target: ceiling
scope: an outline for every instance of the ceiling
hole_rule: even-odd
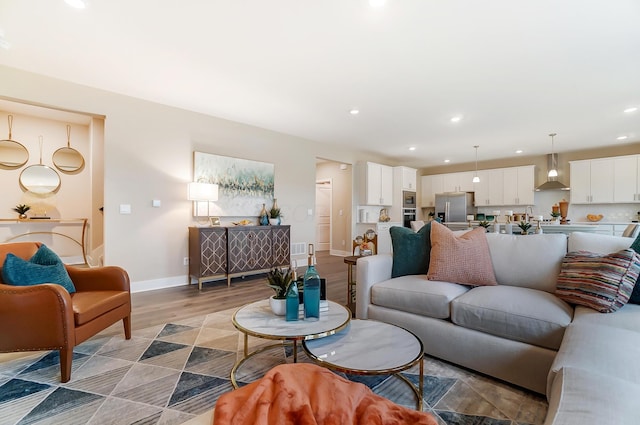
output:
[[[555,152],[564,152],[640,141],[640,111],[625,113],[624,109],[640,105],[640,0],[488,0],[387,0],[383,7],[373,8],[367,0],[226,0],[86,0],[87,8],[80,10],[69,7],[63,0],[0,0],[0,35],[11,47],[0,49],[0,64],[123,94],[270,129],[316,141],[350,146],[383,155],[395,162],[419,168],[440,165],[448,158],[452,163],[473,162],[477,144],[479,161],[515,156],[518,148],[526,155],[547,155],[551,148],[550,132],[556,132]],[[450,120],[458,115],[463,118],[456,124]],[[356,107],[359,115],[349,114]]]

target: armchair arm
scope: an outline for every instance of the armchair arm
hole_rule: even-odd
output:
[[[0,352],[25,351],[34,351],[56,349],[75,345],[75,330],[71,297],[62,286],[54,284],[45,284],[30,286],[16,286],[0,284]]]
[[[94,268],[82,268],[67,266],[67,270],[78,292],[94,290],[105,290],[130,291],[130,280],[126,271],[120,267],[116,266],[109,266]]]
[[[393,259],[392,254],[380,254],[359,258],[356,265],[356,317],[359,319],[368,319],[368,307],[371,303],[371,289],[374,284],[380,282],[390,279],[392,271]]]

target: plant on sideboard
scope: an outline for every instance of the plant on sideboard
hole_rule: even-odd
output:
[[[19,214],[19,218],[23,219],[27,219],[26,212],[30,210],[32,208],[28,205],[24,204],[18,204],[17,206],[13,208],[13,211],[17,212]]]

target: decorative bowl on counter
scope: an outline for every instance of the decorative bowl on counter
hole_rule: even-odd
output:
[[[589,222],[598,222],[604,218],[605,217],[601,214],[587,214],[586,216]]]

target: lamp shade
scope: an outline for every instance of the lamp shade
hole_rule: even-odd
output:
[[[197,182],[192,182],[188,184],[188,200],[193,201],[218,201],[218,184],[203,183]]]

